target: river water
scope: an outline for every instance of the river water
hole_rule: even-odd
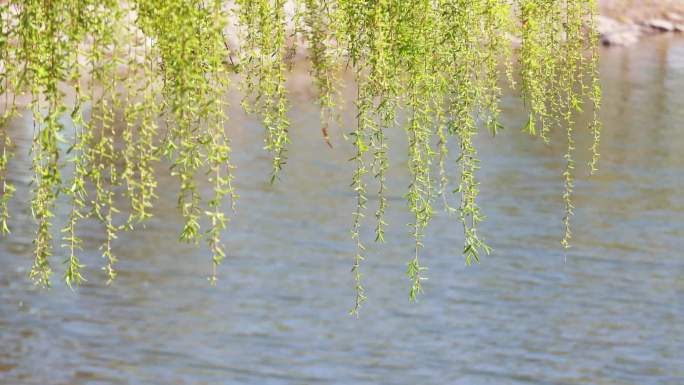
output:
[[[351,178],[350,147],[339,129],[333,130],[333,150],[323,144],[318,128],[318,113],[306,88],[294,87],[291,156],[280,183],[268,184],[269,158],[262,150],[262,129],[235,110],[230,126],[237,167],[238,211],[225,238],[229,251],[216,288],[205,281],[211,265],[207,250],[175,242],[181,224],[175,206],[176,180],[162,176],[157,214],[144,231],[122,234],[116,243],[119,277],[112,286],[106,287],[97,250],[103,232],[94,224],[83,229],[87,284],[73,293],[58,281],[50,291],[35,289],[26,277],[30,266],[33,228],[26,202],[29,122],[26,117],[13,122],[14,136],[24,133],[11,176],[21,186],[13,207],[13,236],[0,240],[0,384],[179,384],[555,384],[684,384],[684,376],[684,64],[684,40],[658,36],[631,47],[603,50],[601,73],[604,91],[602,162],[599,175],[589,178],[586,168],[578,168],[574,247],[566,254],[560,249],[563,135],[559,131],[550,146],[518,132],[525,122],[518,98],[509,93],[502,102],[505,130],[494,139],[483,134],[477,139],[482,160],[480,202],[488,218],[481,230],[496,251],[478,265],[465,267],[461,254],[462,237],[458,223],[440,212],[430,226],[422,259],[429,268],[425,292],[414,305],[409,304],[405,264],[412,252],[403,193],[406,184],[405,141],[400,130],[392,138],[387,244],[380,247],[370,245],[363,269],[368,298],[358,319],[346,315],[353,302],[353,283],[350,271],[354,247],[349,235],[354,198],[348,186]],[[589,134],[584,132],[578,144],[578,165],[588,161]],[[60,276],[62,254],[52,258]],[[353,109],[347,106],[344,121],[353,120]]]

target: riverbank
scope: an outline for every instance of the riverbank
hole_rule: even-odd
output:
[[[635,43],[642,37],[662,33],[684,33],[684,0],[599,0],[600,14],[598,21],[598,27],[602,44],[608,46],[626,46]]]

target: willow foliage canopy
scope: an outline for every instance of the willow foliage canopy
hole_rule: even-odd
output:
[[[50,286],[55,254],[64,255],[64,279],[69,286],[82,283],[79,226],[86,217],[99,220],[106,235],[101,250],[109,280],[116,278],[114,242],[119,232],[133,229],[149,218],[156,196],[155,164],[166,161],[181,187],[177,206],[184,220],[179,239],[186,242],[206,241],[212,255],[210,280],[216,280],[216,269],[227,254],[221,239],[237,197],[233,184],[230,140],[224,129],[228,122],[225,94],[234,86],[243,92],[243,107],[259,119],[265,130],[264,148],[272,157],[272,181],[285,167],[289,140],[288,97],[285,81],[294,50],[306,52],[321,114],[322,142],[329,143],[328,128],[336,122],[340,71],[345,70],[355,73],[357,122],[347,137],[354,150],[355,172],[349,176],[357,205],[351,219],[356,252],[352,266],[356,290],[355,313],[365,298],[360,267],[365,255],[361,234],[365,226],[374,227],[376,242],[384,241],[388,130],[404,130],[408,140],[407,162],[411,178],[404,197],[413,218],[410,228],[415,245],[407,264],[411,300],[420,292],[425,270],[419,254],[437,200],[455,192],[458,205],[444,205],[461,223],[465,241],[463,252],[468,265],[490,251],[477,229],[484,217],[478,205],[478,155],[473,140],[480,130],[497,134],[502,77],[518,88],[530,116],[524,130],[547,141],[552,129],[564,129],[568,138],[563,175],[565,205],[563,247],[570,247],[576,118],[584,107],[595,115],[589,127],[580,128],[593,137],[591,171],[597,167],[600,127],[597,116],[600,99],[597,70],[596,0],[289,0],[7,0],[0,2],[0,93],[2,97],[0,179],[0,227],[4,234],[11,232],[9,202],[16,188],[7,177],[15,147],[5,123],[26,108],[33,112],[31,208],[36,227],[31,278],[39,285]],[[57,196],[67,196],[71,211],[64,228],[53,228]],[[201,196],[197,178],[207,178],[214,188],[211,196]],[[124,194],[128,205],[115,207],[117,194]],[[447,169],[457,167],[459,178],[449,181]],[[448,154],[448,141],[456,142],[457,154]],[[378,195],[377,205],[367,205],[369,193]],[[52,244],[61,240],[62,247],[57,253]]]

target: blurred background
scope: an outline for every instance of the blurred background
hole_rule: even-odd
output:
[[[117,280],[108,287],[97,247],[104,237],[98,225],[83,229],[85,274],[89,282],[73,293],[60,281],[49,291],[36,289],[28,279],[34,226],[28,207],[31,122],[29,114],[9,125],[19,146],[10,177],[20,186],[13,207],[13,235],[0,240],[0,384],[428,384],[618,384],[682,385],[684,381],[684,36],[656,33],[650,9],[638,20],[607,13],[618,32],[639,24],[639,39],[602,50],[601,79],[604,91],[602,158],[598,175],[588,176],[589,134],[579,135],[573,248],[565,254],[561,247],[563,132],[556,132],[550,145],[519,132],[527,118],[515,91],[507,91],[502,101],[504,130],[495,139],[484,133],[476,138],[482,161],[480,203],[487,218],[480,230],[495,251],[478,265],[466,267],[462,255],[462,230],[456,219],[439,210],[429,228],[422,256],[429,278],[417,303],[409,304],[405,265],[411,255],[410,219],[402,196],[409,179],[405,165],[406,140],[401,129],[391,133],[387,244],[372,245],[372,214],[366,219],[368,257],[362,266],[368,298],[358,319],[347,315],[354,298],[351,270],[354,245],[349,236],[355,199],[349,186],[352,174],[351,145],[342,137],[354,124],[353,84],[348,80],[342,125],[331,132],[334,149],[325,146],[319,131],[319,111],[313,102],[306,68],[296,68],[291,78],[292,121],[290,159],[278,184],[269,184],[270,159],[263,149],[263,133],[257,122],[243,114],[234,95],[229,132],[233,142],[239,203],[225,238],[228,253],[215,288],[206,282],[211,263],[207,249],[176,242],[182,223],[176,208],[177,181],[160,168],[160,197],[153,218],[141,232],[121,233],[114,252],[120,257]],[[678,27],[674,12],[666,21]],[[58,269],[62,255],[52,257]],[[371,196],[369,211],[377,204]]]

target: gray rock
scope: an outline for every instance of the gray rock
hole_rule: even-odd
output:
[[[632,29],[630,30],[618,31],[602,35],[600,39],[602,44],[608,46],[627,46],[636,43],[640,37],[640,33],[638,29]]]
[[[644,25],[658,31],[671,32],[675,30],[675,26],[672,22],[662,19],[651,19],[644,22]]]
[[[626,46],[637,42],[641,34],[641,30],[637,25],[631,24],[623,24],[614,19],[600,15],[597,19],[597,29],[600,35],[601,42],[603,45],[614,46]]]
[[[596,26],[598,31],[601,35],[611,33],[616,31],[620,29],[623,25],[616,20],[609,17],[603,16],[601,15],[597,17],[597,24]]]

